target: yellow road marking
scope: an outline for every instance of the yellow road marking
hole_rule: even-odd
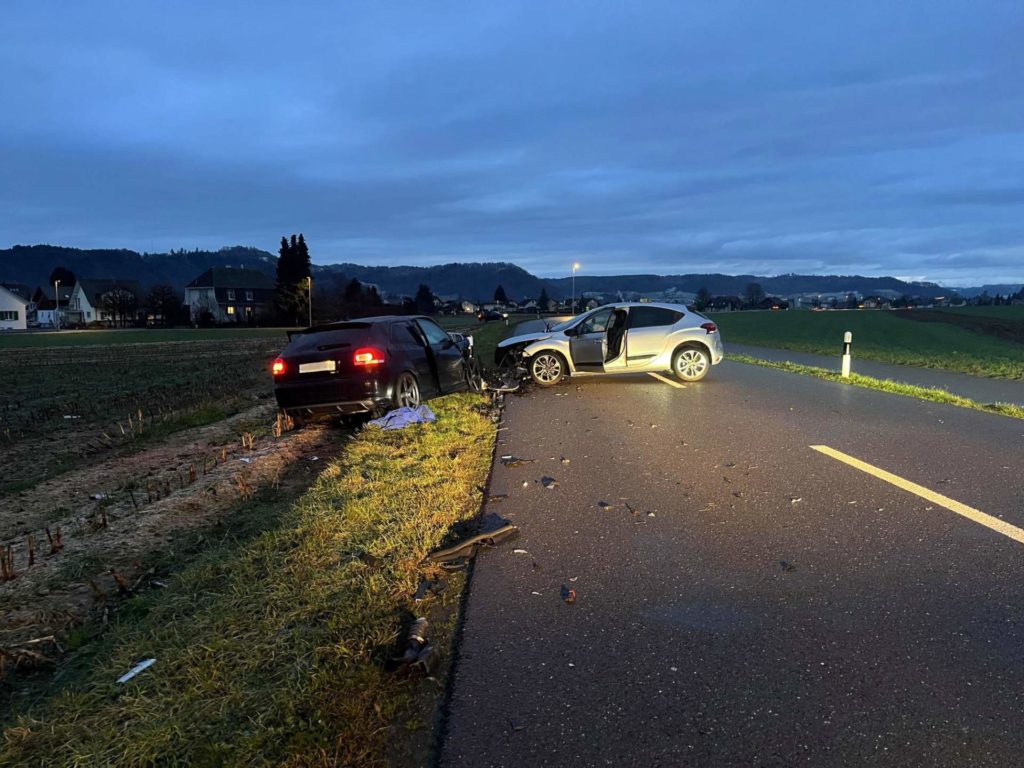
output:
[[[855,468],[952,511],[960,515],[1006,536],[1020,543],[1024,543],[1024,530],[995,517],[874,466],[825,445],[812,445],[811,448]]]
[[[685,385],[675,381],[655,372],[649,372],[649,375],[664,382],[676,388],[686,388]]]

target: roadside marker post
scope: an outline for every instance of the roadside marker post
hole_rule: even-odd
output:
[[[841,373],[842,377],[847,378],[850,376],[851,368],[851,356],[852,332],[846,331],[844,335],[842,362],[842,368]]]

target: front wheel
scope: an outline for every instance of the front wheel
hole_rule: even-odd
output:
[[[393,403],[396,408],[406,407],[411,408],[417,408],[420,404],[420,394],[417,381],[411,373],[405,372],[400,374],[395,384],[393,396]]]
[[[676,352],[673,358],[673,373],[681,380],[687,382],[696,382],[704,378],[710,369],[711,365],[710,354],[706,351],[697,347],[686,347]]]
[[[544,351],[535,355],[530,362],[530,371],[533,381],[540,386],[547,387],[556,385],[565,377],[567,366],[565,360],[559,353],[551,351]]]

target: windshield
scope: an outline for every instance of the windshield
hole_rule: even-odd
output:
[[[554,325],[549,326],[548,331],[563,331],[577,324],[583,318],[589,316],[590,312],[579,315],[577,315]]]

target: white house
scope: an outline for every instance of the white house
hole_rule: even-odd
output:
[[[27,308],[30,301],[0,285],[0,330],[25,330],[27,326]]]
[[[84,278],[77,281],[71,295],[65,315],[68,325],[90,324],[96,322],[112,325],[130,325],[135,323],[143,312],[144,294],[140,284],[133,280],[105,280]]]

